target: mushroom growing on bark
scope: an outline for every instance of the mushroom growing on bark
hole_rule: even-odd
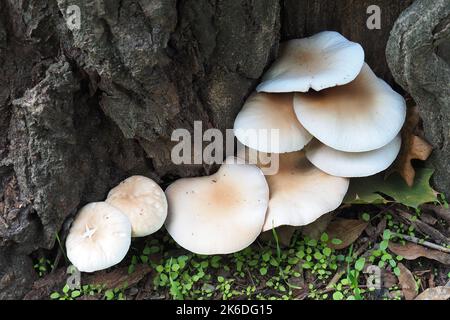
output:
[[[317,168],[308,161],[303,151],[279,154],[279,166],[277,174],[265,175],[269,186],[270,194],[269,206],[263,230],[263,232],[282,225],[301,226],[306,225],[314,221],[323,215],[339,207],[349,187],[349,179],[330,175]],[[237,155],[243,159],[248,159],[250,153],[255,151],[247,148],[241,149],[241,154]],[[262,154],[258,152],[258,160]],[[264,159],[268,157],[263,155]]]
[[[126,215],[116,208],[104,202],[90,203],[81,209],[71,227],[66,242],[67,257],[78,270],[84,272],[92,272],[108,268],[120,262],[125,256],[130,246],[131,240],[131,225]]]
[[[318,91],[331,87],[347,84],[356,78],[359,73],[364,62],[364,52],[362,48],[359,44],[349,41],[339,33],[332,31],[324,31],[307,38],[291,40],[286,42],[281,45],[281,52],[279,57],[263,77],[262,83],[257,88],[257,92],[306,92],[310,89]]]
[[[274,152],[279,153],[290,152],[300,150],[313,138],[298,121],[294,112],[293,105],[293,93],[279,94],[256,93],[249,97],[235,120],[234,127],[234,133],[238,140],[243,144],[253,149],[264,152]],[[270,130],[278,130],[278,137],[272,137]],[[262,134],[266,131],[267,135]]]
[[[127,215],[131,223],[132,229],[132,237],[141,237],[149,235],[159,230],[163,225],[167,215],[167,201],[163,190],[153,180],[143,176],[132,176],[123,181],[109,192],[106,202],[117,208]]]
[[[179,179],[168,187],[166,193],[169,205],[169,211],[166,226],[169,233],[179,245],[195,253],[202,254],[226,254],[236,252],[245,248],[253,242],[261,232],[264,223],[269,197],[269,191],[267,183],[260,169],[253,165],[244,164],[233,157],[228,157],[225,162],[215,174],[203,177]]]
[[[376,174],[388,168],[395,160],[400,150],[401,144],[401,139],[399,134],[390,143],[378,149],[364,152],[347,152],[336,150],[319,142],[317,139],[311,142],[306,149],[306,157],[317,167],[323,171],[331,175],[343,177],[364,177]]]
[[[294,109],[300,123],[318,140],[334,149],[349,152],[361,152],[379,149],[392,141],[402,128],[406,115],[406,103],[401,95],[392,90],[390,86],[376,76],[367,64],[363,65],[361,72],[354,81],[346,85],[327,89],[319,92],[296,93],[294,99]]]

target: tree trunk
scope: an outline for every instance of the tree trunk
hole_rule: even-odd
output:
[[[436,170],[433,178],[436,188],[445,194],[447,199],[450,199],[450,79],[450,0],[439,0],[431,2],[426,0],[418,0],[401,15],[395,25],[388,43],[387,52],[388,61],[396,80],[407,91],[411,94],[418,106],[424,123],[424,130],[426,137],[434,147],[430,162]]]
[[[144,174],[164,185],[181,176],[204,174],[203,166],[176,166],[170,162],[171,134],[175,128],[192,129],[194,120],[201,120],[204,128],[232,128],[234,118],[262,74],[275,57],[280,40],[307,36],[323,30],[336,30],[364,46],[367,61],[380,76],[391,82],[392,78],[384,58],[385,45],[395,19],[412,1],[379,0],[375,1],[275,0],[109,0],[2,0],[0,7],[0,299],[22,297],[35,278],[30,257],[38,250],[54,248],[56,234],[64,235],[76,211],[85,203],[104,199],[108,190],[122,179],[133,174]],[[381,9],[381,30],[370,30],[366,27],[367,7],[376,3]],[[80,26],[73,28],[73,13],[71,4],[80,8]]]

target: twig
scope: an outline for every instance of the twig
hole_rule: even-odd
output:
[[[345,270],[343,269],[339,269],[327,285],[326,287],[327,291],[329,289],[333,289],[333,287],[340,279],[345,273]]]
[[[430,211],[434,213],[439,217],[447,221],[447,223],[450,223],[450,209],[448,209],[438,205],[437,205],[426,204],[422,206],[422,210],[423,209]]]
[[[443,243],[449,243],[450,241],[447,237],[437,230],[419,219],[419,218],[415,217],[408,213],[401,210],[398,210],[398,214],[402,217],[407,220],[417,229],[431,237],[436,241]]]
[[[413,236],[405,235],[396,233],[392,233],[392,235],[411,242],[422,245],[426,247],[438,250],[443,252],[450,253],[450,249],[444,247],[431,242],[425,241]]]

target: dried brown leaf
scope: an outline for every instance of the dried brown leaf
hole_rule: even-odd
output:
[[[328,213],[322,216],[313,222],[309,224],[304,226],[300,228],[302,235],[303,235],[316,240],[320,239],[321,235],[325,232],[328,226],[335,216],[336,215],[332,212],[333,213]]]
[[[398,263],[398,267],[400,270],[400,274],[398,277],[399,283],[403,293],[404,298],[407,300],[413,300],[417,295],[416,287],[416,283],[413,275],[409,269],[405,267],[402,263]]]
[[[415,298],[415,300],[446,300],[450,299],[450,287],[444,286],[437,286],[439,287],[429,288],[424,291]]]
[[[275,229],[278,239],[280,245],[284,247],[288,247],[290,245],[292,237],[293,236],[295,232],[299,227],[297,227],[284,225],[276,228]],[[273,231],[271,229],[260,234],[259,239],[264,242],[268,243],[269,242],[274,241]]]
[[[368,222],[362,221],[364,220],[346,219],[339,218],[332,221],[328,226],[326,232],[330,240],[329,247],[336,249],[341,249],[345,248],[349,246],[358,239],[358,238],[368,225]],[[332,239],[338,239],[342,241],[340,244],[336,244],[332,243]]]
[[[445,253],[437,250],[428,249],[422,246],[412,243],[407,243],[404,245],[397,243],[389,242],[389,249],[394,253],[403,257],[408,260],[414,260],[420,257],[424,257],[435,260],[444,264],[450,265],[450,254]]]
[[[393,167],[393,171],[397,171],[403,178],[410,187],[414,185],[415,171],[410,161],[414,159],[422,160],[426,160],[430,155],[432,151],[432,146],[420,136],[420,133],[418,127],[420,122],[420,118],[417,106],[408,108],[406,121],[402,131],[402,147],[398,157]]]

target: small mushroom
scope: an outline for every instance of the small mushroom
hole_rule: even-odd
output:
[[[360,45],[350,41],[337,32],[331,31],[324,31],[307,38],[291,40],[282,44],[279,57],[269,69],[263,78],[263,82],[257,87],[257,92],[306,92],[311,88],[317,91],[327,88],[346,84],[354,80],[359,73],[364,61],[364,51]]]
[[[79,212],[70,229],[66,242],[67,257],[78,270],[84,272],[92,272],[108,268],[118,263],[125,257],[131,242],[131,225],[126,215],[116,208],[104,202],[99,202],[86,205]]]
[[[399,134],[391,142],[381,148],[365,152],[349,152],[339,151],[323,144],[316,140],[310,143],[306,149],[306,157],[317,167],[323,171],[331,175],[343,177],[364,177],[373,175],[386,169],[394,162],[400,150],[401,144],[401,139]]]
[[[163,190],[153,180],[143,176],[132,176],[123,181],[109,192],[106,202],[117,208],[127,215],[131,223],[132,229],[132,237],[143,237],[151,234],[159,230],[163,225],[167,215],[167,201]]]
[[[264,176],[259,168],[253,165],[244,164],[233,157],[228,157],[225,162],[215,174],[203,177],[179,179],[166,189],[166,193],[169,205],[169,211],[165,226],[169,233],[178,244],[186,249],[198,254],[226,254],[236,252],[245,248],[253,242],[260,233],[265,219],[269,197],[269,190]]]
[[[364,64],[361,72],[355,80],[349,84],[316,92],[302,93],[296,93],[294,99],[294,109],[298,119],[305,128],[315,137],[323,143],[337,150],[349,152],[361,152],[379,149],[392,141],[399,132],[405,120],[406,114],[406,103],[402,96],[391,89],[389,85],[375,75],[368,65]]]
[[[260,151],[281,153],[301,150],[313,137],[308,133],[298,121],[293,108],[293,94],[289,93],[283,94],[276,94],[258,93],[250,96],[235,120],[234,127],[234,133],[238,140],[243,144],[253,149]],[[272,137],[270,130],[277,129],[278,136]]]

